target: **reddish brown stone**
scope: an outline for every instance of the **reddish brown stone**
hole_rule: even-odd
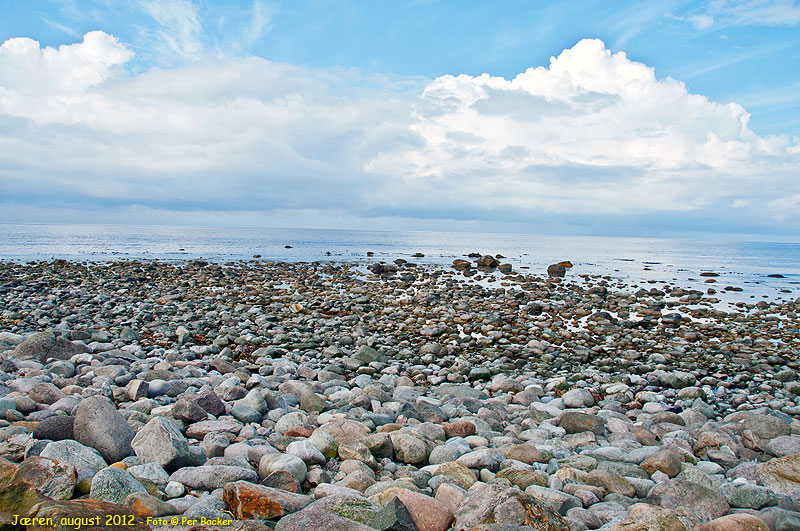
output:
[[[731,514],[713,520],[704,525],[700,531],[769,531],[769,528],[765,522],[756,516],[748,514]]]
[[[519,461],[528,464],[547,462],[547,460],[536,447],[531,444],[516,444],[510,448],[507,454],[507,458]]]
[[[289,429],[285,434],[286,436],[295,437],[302,437],[306,438],[310,437],[313,432],[310,428],[303,426],[297,426]]]
[[[472,422],[466,421],[457,421],[443,425],[444,431],[447,438],[456,437],[464,437],[476,434],[476,427]]]
[[[672,479],[682,471],[681,459],[673,452],[668,450],[662,450],[647,457],[639,466],[650,475],[657,471],[662,472]]]
[[[143,492],[136,492],[128,495],[125,501],[125,506],[129,508],[136,514],[144,518],[153,517],[176,514],[177,510],[175,507],[155,497]]]
[[[223,499],[236,519],[268,519],[282,516],[298,511],[313,501],[311,497],[242,481],[225,484],[223,495]]]
[[[433,498],[422,494],[410,491],[404,491],[397,496],[410,513],[419,531],[444,531],[450,527],[454,519],[454,514],[447,506]]]

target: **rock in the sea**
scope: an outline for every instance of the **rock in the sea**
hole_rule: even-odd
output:
[[[560,264],[552,264],[548,266],[547,271],[548,276],[553,277],[564,277],[566,273],[566,267]]]
[[[125,419],[108,399],[101,397],[92,397],[82,401],[76,410],[73,428],[75,439],[83,445],[96,449],[108,463],[120,461],[132,453],[131,442],[136,434]]]

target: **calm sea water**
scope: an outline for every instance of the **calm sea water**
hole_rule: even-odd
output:
[[[741,287],[744,291],[724,294],[728,300],[793,299],[800,296],[800,244],[720,242],[660,239],[462,233],[218,228],[107,225],[0,224],[0,259],[17,261],[63,259],[97,261],[127,259],[153,259],[182,260],[198,258],[221,262],[252,258],[256,253],[264,260],[287,261],[335,260],[348,262],[380,260],[388,262],[399,257],[421,263],[446,265],[468,253],[500,254],[518,270],[541,274],[549,264],[568,259],[575,264],[569,275],[592,274],[608,275],[629,285],[649,287],[669,282],[705,290],[709,287],[699,275],[705,270],[720,273],[714,286],[719,292],[727,285]],[[770,278],[769,274],[781,274],[785,278]],[[423,258],[411,258],[414,253],[425,254]],[[373,258],[367,258],[366,252],[374,252]]]

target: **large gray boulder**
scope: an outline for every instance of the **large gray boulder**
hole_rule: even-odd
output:
[[[188,440],[184,436],[175,422],[165,417],[156,416],[140,429],[133,439],[131,445],[136,455],[142,463],[156,463],[162,466],[166,471],[173,471],[184,465],[189,457]]]
[[[725,515],[730,510],[730,506],[718,491],[699,484],[679,478],[675,478],[655,485],[650,491],[645,502],[670,509],[681,507],[687,507],[701,522],[705,523]]]
[[[62,337],[56,337],[54,333],[48,331],[35,334],[27,338],[14,349],[13,356],[19,359],[28,360],[33,360],[43,362],[50,358],[62,360],[67,360],[76,354],[88,352],[89,348],[82,344],[78,343],[73,343]]]
[[[130,455],[132,450],[131,443],[135,435],[134,431],[122,415],[109,400],[103,397],[92,397],[82,401],[76,409],[73,429],[75,440],[98,451],[108,463],[115,463]]]

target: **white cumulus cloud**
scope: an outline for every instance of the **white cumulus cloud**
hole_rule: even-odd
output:
[[[101,31],[92,31],[85,35],[82,42],[70,45],[63,45],[58,48],[49,47],[41,48],[37,41],[27,38],[12,38],[0,45],[0,87],[36,94],[51,93],[73,93],[101,83],[107,79],[113,67],[125,63],[134,54],[113,37]]]
[[[386,154],[371,161],[373,171],[400,175],[383,199],[400,204],[409,200],[409,194],[473,208],[492,206],[557,212],[608,213],[696,210],[730,196],[763,193],[762,185],[750,177],[763,170],[763,164],[774,164],[769,180],[796,186],[794,174],[780,167],[778,154],[787,155],[789,146],[787,138],[760,138],[748,128],[749,115],[739,104],[719,104],[688,92],[684,84],[673,79],[657,80],[653,68],[630,60],[623,52],[611,54],[600,40],[583,40],[550,61],[549,67],[531,68],[511,80],[489,76],[446,76],[436,79],[424,89],[416,123],[411,127],[426,140],[421,147]],[[439,194],[424,194],[425,189],[436,189]]]
[[[186,65],[136,74],[120,71],[133,52],[104,32],[90,32],[81,43],[52,49],[28,39],[12,39],[0,46],[0,183],[9,212],[21,212],[20,204],[51,205],[87,213],[87,221],[97,221],[90,212],[131,211],[132,205],[153,211],[195,211],[231,220],[235,212],[294,213],[314,212],[315,219],[351,217],[454,219],[528,223],[531,230],[548,231],[547,224],[574,225],[577,231],[602,224],[670,227],[691,230],[690,223],[712,224],[720,230],[761,231],[797,229],[800,219],[791,209],[798,194],[797,169],[800,165],[800,146],[789,137],[761,137],[748,128],[749,114],[738,104],[720,104],[688,92],[683,82],[657,78],[652,68],[608,51],[600,40],[583,40],[551,60],[549,65],[529,69],[512,79],[489,76],[444,76],[428,82],[415,94],[407,89],[418,81],[367,75],[351,70],[321,70],[276,63],[255,57],[227,58],[202,56]]]

